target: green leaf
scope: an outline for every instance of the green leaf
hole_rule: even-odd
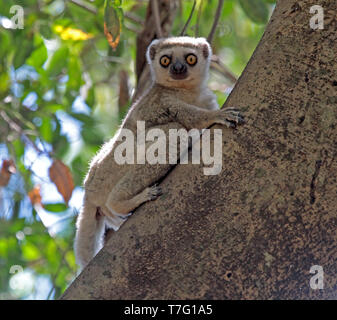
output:
[[[9,87],[10,82],[10,78],[8,73],[6,72],[2,72],[4,73],[0,73],[0,96],[5,93],[6,93]]]
[[[52,129],[51,118],[49,117],[43,117],[42,119],[42,123],[40,127],[40,132],[43,139],[47,142],[51,142],[52,140],[53,133]]]
[[[10,48],[11,43],[9,42],[11,41],[10,36],[8,32],[9,31],[2,30],[0,27],[0,44],[1,42],[0,51],[0,57],[4,57],[7,53]]]
[[[103,138],[99,132],[95,129],[91,127],[83,126],[82,131],[82,135],[83,139],[85,142],[86,143],[94,145],[98,145],[102,144],[103,140]]]
[[[16,69],[23,65],[27,57],[29,57],[32,52],[34,48],[34,46],[32,40],[28,39],[24,39],[18,47],[17,45],[16,51],[14,57],[13,64],[15,69]]]
[[[54,104],[46,106],[46,110],[48,110],[48,112],[52,113],[52,114],[59,110],[63,110],[66,108],[63,105],[59,104]]]
[[[87,96],[85,101],[87,105],[91,108],[93,108],[95,104],[95,92],[94,87],[91,87],[88,91]]]
[[[120,7],[122,4],[122,0],[111,0],[112,4],[116,7]]]
[[[39,30],[41,35],[46,39],[51,39],[53,37],[53,33],[51,29],[50,25],[48,21],[44,21],[42,20],[40,21]]]
[[[57,50],[53,55],[48,66],[46,71],[48,76],[55,76],[59,75],[62,71],[68,64],[68,59],[69,51],[68,47],[64,46],[63,46]]]
[[[74,269],[76,268],[76,265],[75,256],[73,252],[74,251],[68,251],[65,255],[65,259],[70,267]]]
[[[21,218],[20,219],[16,219],[11,225],[8,229],[9,232],[12,233],[16,233],[18,231],[22,230],[25,224],[25,220]]]
[[[45,257],[46,257],[48,261],[49,267],[52,271],[57,269],[59,265],[60,261],[60,254],[57,247],[56,242],[55,240],[51,239],[50,238],[46,245],[45,250]]]
[[[239,0],[239,2],[246,15],[254,22],[258,24],[263,24],[268,22],[269,12],[268,5],[264,2],[260,0]]]
[[[52,204],[44,204],[43,206],[45,210],[52,212],[56,212],[56,213],[65,211],[66,209],[67,211],[67,207],[66,204],[62,203],[54,203]]]
[[[84,124],[88,126],[90,126],[94,125],[94,121],[93,117],[83,113],[79,113],[69,112],[69,116],[70,115],[74,118],[80,121]]]
[[[69,60],[68,71],[69,79],[67,83],[67,89],[75,90],[79,90],[80,86],[83,84],[81,67],[80,62],[80,60],[75,56],[71,56]]]
[[[32,66],[36,69],[39,70],[37,69],[41,68],[47,59],[48,55],[47,54],[47,49],[44,44],[43,42],[35,49],[27,60],[26,63]]]
[[[69,143],[66,137],[62,135],[61,135],[57,137],[53,137],[53,148],[56,158],[60,158],[59,159],[63,157],[69,149]]]
[[[223,7],[222,14],[221,12],[221,17],[228,17],[233,11],[234,7],[234,3],[231,1],[225,1]]]
[[[8,243],[7,239],[2,238],[1,240],[0,238],[0,256],[5,257],[8,255]]]
[[[90,159],[88,156],[88,153],[85,153],[83,149],[82,151],[79,155],[74,158],[71,164],[71,167],[74,179],[76,185],[82,185],[84,179],[84,175],[88,168],[88,164]]]
[[[17,158],[19,158],[24,155],[24,145],[20,139],[17,139],[12,142],[12,146],[14,147],[15,154]]]
[[[23,258],[28,261],[36,260],[37,259],[41,256],[39,248],[32,243],[30,242],[26,242],[21,246]]]

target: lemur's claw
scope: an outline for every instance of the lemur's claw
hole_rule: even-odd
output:
[[[240,111],[234,108],[227,108],[223,110],[225,117],[224,125],[225,123],[229,128],[234,128],[238,125],[244,124],[245,122],[244,116],[240,113]]]
[[[148,188],[148,200],[151,201],[156,199],[161,195],[163,194],[162,191],[161,187],[160,187],[156,184],[154,185],[153,186]]]

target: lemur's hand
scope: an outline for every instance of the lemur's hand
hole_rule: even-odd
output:
[[[223,124],[230,128],[234,128],[238,125],[244,124],[245,122],[244,118],[240,111],[234,108],[227,108],[225,109],[220,109],[219,111],[219,115],[215,122],[219,124]]]

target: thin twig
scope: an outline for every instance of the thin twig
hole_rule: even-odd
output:
[[[67,251],[68,247],[65,251],[61,250],[62,254],[61,258],[61,262],[60,262],[56,271],[51,277],[52,286],[47,296],[46,300],[50,300],[51,297],[53,292],[56,290],[56,282],[55,284],[58,275],[60,271],[62,266],[64,265],[65,259],[65,255]],[[56,247],[59,249],[60,249],[56,242],[55,240]]]
[[[86,10],[91,13],[96,14],[97,14],[97,8],[94,6],[81,0],[67,0],[70,2]],[[144,25],[144,22],[142,18],[136,15],[131,12],[124,12],[124,17],[138,24],[143,25]]]
[[[4,110],[0,110],[0,114],[1,116],[7,123],[11,129],[15,131],[29,144],[36,150],[38,154],[44,153],[44,151],[40,150],[34,142],[25,134],[20,126],[15,122],[11,119],[9,117],[5,111]]]
[[[141,25],[144,25],[144,20],[142,18],[135,14],[131,12],[124,12],[124,16],[128,19],[131,20],[131,21]]]
[[[155,26],[157,38],[162,38],[163,36],[162,30],[161,27],[160,14],[158,6],[158,0],[151,0],[151,7],[155,22]]]
[[[96,14],[97,14],[97,10],[95,6],[92,5],[81,0],[67,0],[70,2],[86,10],[91,13]]]
[[[218,6],[216,12],[213,24],[210,32],[207,38],[208,42],[211,44],[214,37],[215,33],[219,20],[222,10],[224,2],[224,0],[219,0]]]
[[[191,20],[196,6],[196,2],[198,1],[194,0],[193,6],[191,10],[190,14],[187,21],[186,22],[180,34],[180,36],[184,36],[187,28],[190,23]]]
[[[195,37],[199,37],[199,32],[200,24],[202,9],[203,4],[203,0],[201,0],[199,6],[198,11],[197,20],[195,28]]]
[[[126,29],[134,33],[138,34],[140,32],[139,27],[127,22],[126,20],[124,23],[125,30]]]
[[[233,84],[234,84],[237,82],[237,78],[236,77],[220,60],[218,56],[214,55],[213,55],[211,59],[211,68],[219,72],[220,73]]]

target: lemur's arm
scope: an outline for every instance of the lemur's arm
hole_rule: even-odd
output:
[[[168,107],[169,115],[176,121],[182,124],[185,128],[190,129],[194,128],[198,129],[202,129],[206,128],[215,123],[227,125],[225,126],[229,127],[235,127],[236,124],[240,124],[244,122],[243,118],[240,113],[236,110],[231,108],[227,109],[213,110],[209,110],[192,105],[184,102],[179,99],[172,104]]]

